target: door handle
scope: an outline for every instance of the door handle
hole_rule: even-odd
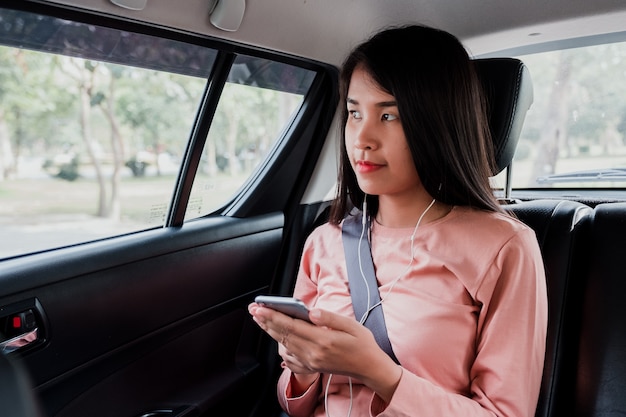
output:
[[[19,349],[27,346],[33,343],[38,341],[38,330],[36,327],[35,329],[11,338],[7,340],[0,342],[0,353],[7,354],[13,352]]]
[[[8,354],[20,350],[26,350],[43,344],[46,340],[46,329],[47,321],[41,305],[36,298],[33,298],[8,305],[0,306],[0,354]]]

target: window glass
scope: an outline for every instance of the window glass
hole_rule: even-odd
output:
[[[534,102],[528,114],[514,160],[512,172],[514,188],[526,188],[547,187],[561,188],[626,187],[626,42],[621,42],[520,56],[531,72],[534,88]]]
[[[313,82],[315,72],[289,65],[242,55],[237,57],[222,95],[207,139],[199,168],[193,186],[185,218],[187,220],[208,214],[228,201],[247,180],[256,178],[253,174],[267,158],[268,154],[280,144],[278,140],[301,105],[305,94]]]
[[[0,8],[0,258],[162,226],[171,200],[181,161],[216,54],[213,50],[185,43]]]

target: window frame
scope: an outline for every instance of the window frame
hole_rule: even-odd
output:
[[[615,202],[626,201],[626,187],[597,187],[591,188],[583,187],[560,186],[555,188],[549,187],[529,187],[519,188],[511,187],[511,177],[515,176],[515,160],[506,169],[506,173],[502,174],[505,178],[502,187],[498,186],[494,191],[498,197],[502,197],[507,189],[511,191],[509,195],[512,200],[519,200],[523,201],[541,199],[564,199],[582,202],[593,207],[598,204],[606,202]],[[563,39],[520,46],[477,55],[475,58],[515,57],[524,62],[525,55],[594,46],[603,44],[620,43],[626,42],[626,31]]]

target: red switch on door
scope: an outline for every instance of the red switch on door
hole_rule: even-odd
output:
[[[12,329],[11,334],[21,334],[33,330],[37,327],[35,315],[31,309],[18,313],[12,316],[9,322]]]

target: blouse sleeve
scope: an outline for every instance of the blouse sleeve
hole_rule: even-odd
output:
[[[419,376],[405,370],[391,401],[386,405],[374,394],[370,405],[370,414],[381,416],[408,416],[421,415],[534,417],[541,382],[544,358],[547,321],[547,297],[545,275],[542,259],[534,233],[529,229],[514,235],[502,248],[476,291],[475,300],[481,307],[477,320],[478,330],[475,359],[470,370],[470,390],[468,395],[447,392]]]
[[[292,417],[308,417],[312,415],[318,401],[321,390],[321,379],[319,376],[309,388],[302,394],[298,396],[292,396],[291,391],[291,381],[292,373],[289,369],[285,367],[279,379],[277,387],[279,403],[284,411]]]
[[[292,373],[288,368],[283,365],[283,371],[277,385],[277,392],[278,400],[282,408],[286,412],[292,417],[308,416],[312,415],[314,410],[317,405],[321,391],[321,379],[318,375],[317,379],[306,392],[298,396],[293,396],[291,392],[291,383]],[[294,291],[294,296],[300,299],[308,306],[314,306],[317,299],[317,285],[312,278],[316,275],[314,257],[313,240],[318,231],[314,231],[306,241],[303,252]]]

